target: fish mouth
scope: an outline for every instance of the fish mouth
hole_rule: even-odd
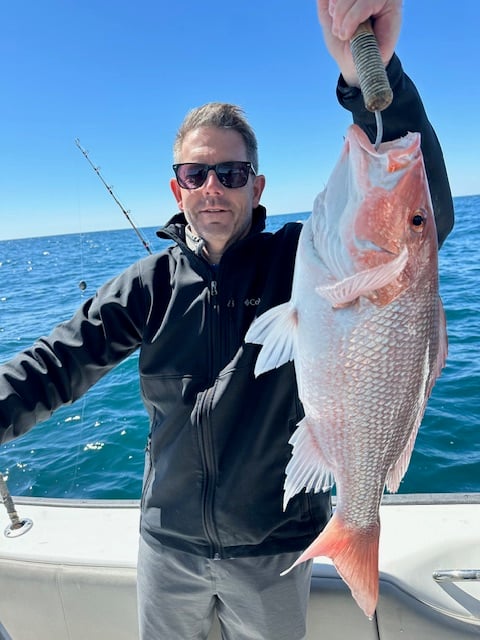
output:
[[[365,221],[358,220],[354,230],[354,241],[355,251],[360,254],[365,253],[371,253],[379,255],[384,254],[386,259],[394,258],[400,254],[404,247],[404,243],[400,237],[396,229],[384,226],[375,228],[369,219],[367,223],[367,228],[365,228]]]
[[[367,237],[360,235],[354,235],[346,246],[350,246],[350,253],[355,271],[363,270],[381,266],[396,260],[405,249],[405,245],[397,238],[386,236],[377,232],[374,237]]]
[[[376,242],[370,239],[361,239],[358,245],[359,254],[372,252],[378,256],[384,254],[387,259],[391,259],[397,257],[400,253],[402,249],[398,241],[391,239],[387,239]]]

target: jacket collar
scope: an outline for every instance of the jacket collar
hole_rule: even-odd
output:
[[[185,243],[185,229],[187,222],[182,211],[175,215],[159,230],[155,233],[159,238],[179,240],[183,243]],[[247,237],[251,235],[259,233],[265,229],[266,219],[266,208],[262,205],[258,205],[252,212],[252,225]]]

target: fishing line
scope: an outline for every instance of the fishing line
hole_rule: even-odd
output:
[[[84,304],[86,296],[87,283],[84,278],[85,277],[84,246],[83,220],[77,193],[78,218],[80,230],[79,236],[80,248],[79,254],[80,269],[79,267],[80,279],[78,283],[80,303],[80,307]],[[85,418],[87,399],[85,394],[77,401],[80,406],[79,414],[80,428],[78,431],[78,435],[82,436],[86,435],[85,422]],[[82,447],[81,440],[76,448],[76,452],[73,463],[74,467],[74,472],[68,492],[72,496],[77,478],[78,480],[79,460]],[[69,419],[75,421],[75,415]]]
[[[383,135],[383,123],[381,115],[381,113],[379,110],[375,110],[375,115],[377,131],[376,138],[374,145],[376,151],[378,151],[378,149],[382,141]]]
[[[78,435],[82,436],[86,435],[86,431],[85,416],[87,400],[86,394],[84,394],[80,401],[80,409],[79,414],[80,428],[78,431]],[[80,453],[82,446],[80,441],[76,448],[76,452],[74,462],[74,471],[69,491],[70,494],[72,494],[78,475]],[[85,292],[87,285],[83,279],[79,283],[81,307],[85,300]],[[83,278],[83,233],[80,240],[81,246],[80,252],[81,256],[80,258],[81,266],[80,276]],[[70,419],[75,421],[75,416]]]

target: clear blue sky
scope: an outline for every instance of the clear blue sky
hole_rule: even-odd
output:
[[[260,169],[268,178],[263,200],[270,214],[310,211],[315,194],[323,188],[339,152],[349,117],[335,101],[336,66],[325,50],[316,16],[316,0],[259,0],[241,3],[219,0],[24,0],[2,3],[0,49],[0,239],[126,227],[128,223],[74,143],[77,136],[139,227],[160,225],[177,210],[168,185],[171,174],[171,147],[177,127],[188,109],[212,100],[240,103],[256,131],[260,148]],[[404,0],[404,22],[397,52],[420,91],[428,113],[442,143],[454,195],[480,193],[479,47],[480,1],[471,0],[452,3],[441,0]]]

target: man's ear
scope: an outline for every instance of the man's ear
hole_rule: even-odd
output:
[[[173,177],[170,181],[170,187],[177,203],[178,207],[180,211],[183,211],[183,202],[182,191],[176,179],[174,178]]]
[[[265,175],[261,174],[254,177],[253,194],[253,208],[257,207],[259,203],[266,184]]]

